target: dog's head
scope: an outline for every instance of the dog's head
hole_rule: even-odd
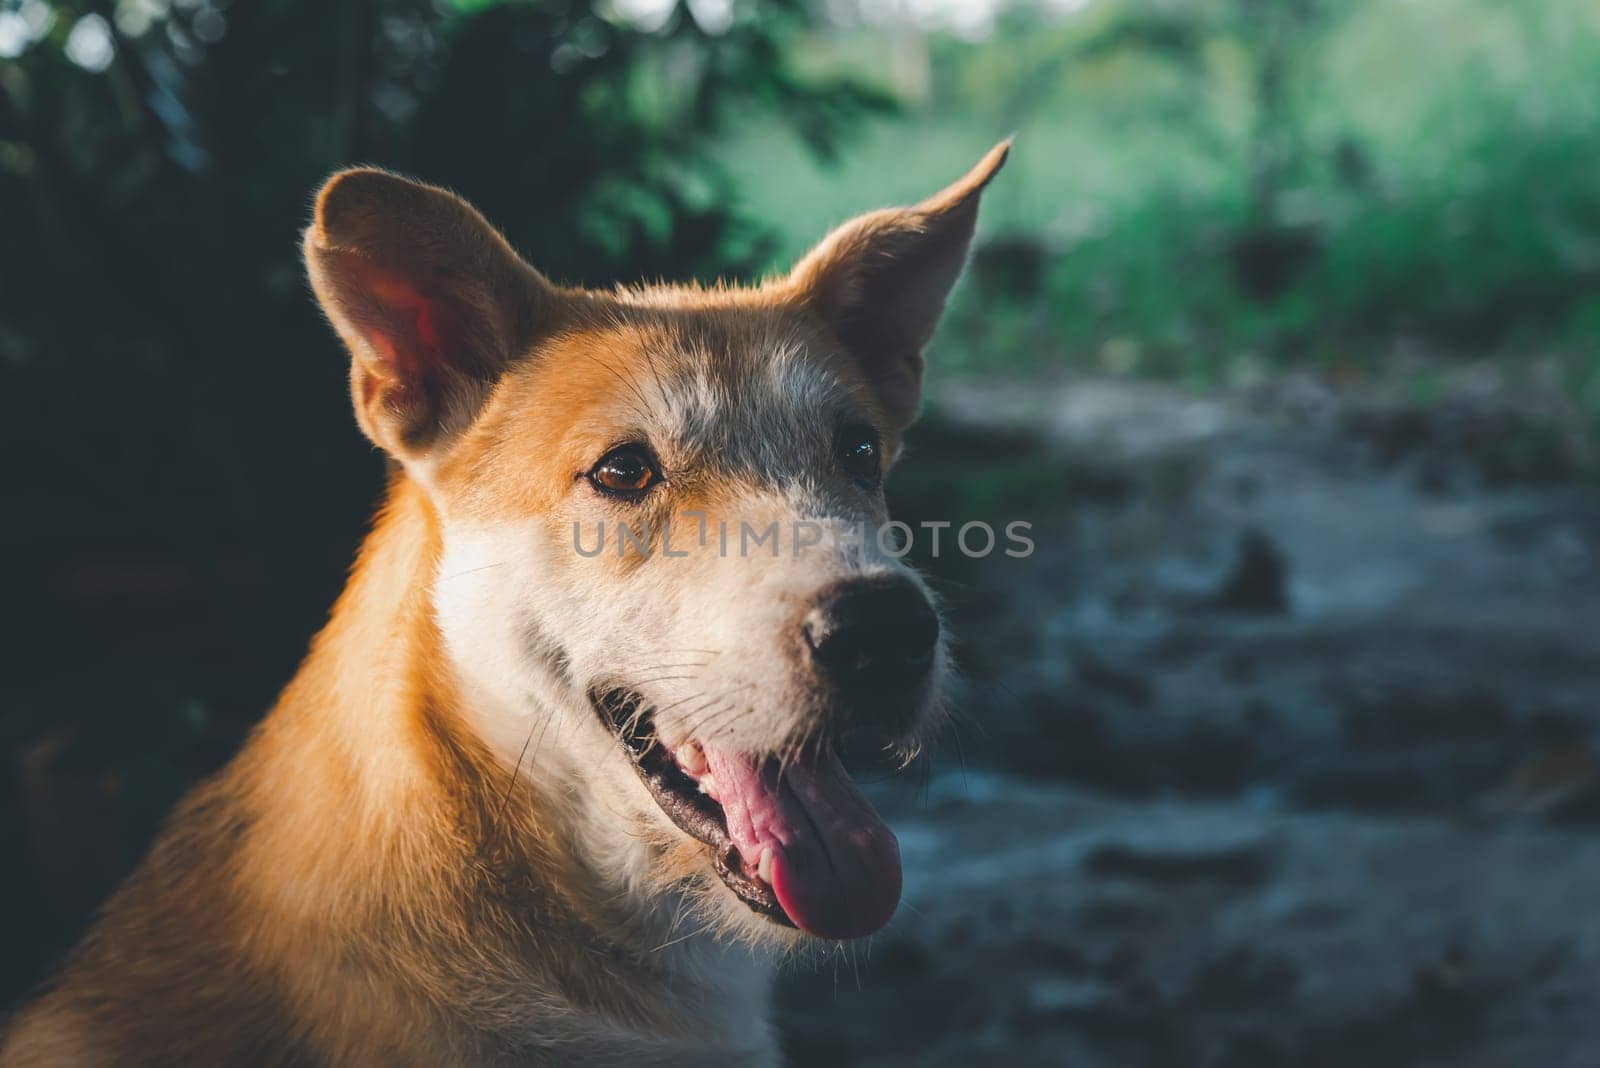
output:
[[[900,871],[896,840],[841,767],[833,743],[854,731],[911,752],[934,716],[946,658],[929,592],[884,536],[883,480],[918,406],[923,352],[969,249],[981,191],[1007,155],[1001,144],[957,183],[914,207],[865,214],[833,232],[787,275],[754,288],[641,288],[598,293],[555,286],[526,264],[476,211],[451,193],[371,169],[339,173],[322,189],[304,249],[315,293],[352,354],[352,388],[359,425],[427,491],[445,545],[432,589],[436,617],[480,734],[509,763],[529,757],[544,784],[556,783],[597,854],[639,888],[686,882],[725,924],[745,931],[795,929],[825,937],[860,937],[885,923],[899,901]]]

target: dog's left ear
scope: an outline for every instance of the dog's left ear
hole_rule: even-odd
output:
[[[902,428],[914,421],[920,398],[924,348],[935,330],[948,295],[964,264],[976,224],[980,193],[1008,158],[1010,139],[992,148],[970,172],[949,187],[913,207],[881,210],[857,217],[833,231],[795,266],[787,279],[805,305],[825,321],[867,373],[888,415]]]

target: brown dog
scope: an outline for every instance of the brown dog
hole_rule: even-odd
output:
[[[303,247],[314,290],[349,352],[357,421],[395,463],[388,496],[344,593],[298,674],[235,760],[182,803],[145,862],[115,896],[50,988],[13,1021],[0,1063],[37,1064],[771,1064],[778,1058],[767,1009],[770,970],[784,953],[877,930],[897,906],[901,875],[895,839],[840,766],[831,742],[847,729],[870,729],[910,753],[934,716],[946,657],[923,584],[873,538],[847,534],[885,521],[881,482],[918,405],[923,350],[969,249],[981,191],[1007,156],[1000,144],[960,181],[917,206],[866,214],[835,231],[786,276],[753,289],[648,287],[600,293],[555,287],[522,261],[476,211],[452,194],[371,169],[339,173],[322,190]]]

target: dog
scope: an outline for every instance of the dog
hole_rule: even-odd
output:
[[[871,212],[838,227],[786,274],[753,287],[646,286],[598,292],[557,286],[526,264],[476,210],[450,192],[371,168],[336,173],[320,190],[302,248],[314,294],[348,352],[356,421],[391,462],[387,495],[341,597],[279,701],[228,767],[193,791],[46,989],[12,1020],[0,1063],[16,1065],[772,1065],[781,1057],[769,1013],[771,975],[784,958],[873,933],[891,919],[902,889],[897,840],[840,764],[835,743],[855,731],[910,755],[936,723],[948,655],[932,596],[916,574],[869,533],[886,521],[882,483],[919,406],[924,351],[970,248],[981,193],[1007,158],[1006,141],[951,186],[912,207]]]

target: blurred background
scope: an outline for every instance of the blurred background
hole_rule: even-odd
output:
[[[856,211],[925,196],[1015,131],[1013,160],[988,193],[973,263],[930,354],[929,408],[891,487],[900,518],[1033,522],[1038,551],[1029,559],[927,560],[961,639],[960,724],[928,763],[874,789],[902,837],[908,894],[896,924],[851,954],[786,978],[778,999],[788,1049],[797,1064],[1354,1065],[1589,1065],[1600,1037],[1600,657],[1600,7],[1568,0],[330,0],[0,0],[0,418],[6,611],[0,714],[0,1004],[39,981],[187,787],[227,759],[288,678],[336,594],[381,487],[382,465],[350,418],[344,355],[312,304],[296,255],[313,188],[336,166],[377,162],[457,189],[548,274],[568,282],[760,276]]]

